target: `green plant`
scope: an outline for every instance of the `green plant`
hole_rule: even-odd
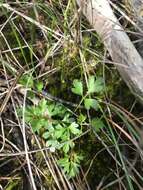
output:
[[[30,89],[35,88],[35,90],[38,90],[36,91],[41,92],[43,88],[44,85],[42,81],[36,80],[35,81],[33,76],[29,74],[25,74],[24,76],[23,74],[19,81],[19,83],[25,87],[29,88]]]
[[[73,177],[77,174],[81,158],[77,153],[73,160],[72,158],[71,160],[71,152],[72,152],[75,145],[74,138],[78,138],[81,134],[82,132],[80,128],[80,126],[73,115],[66,107],[61,104],[60,104],[53,102],[48,102],[47,100],[43,99],[38,103],[40,104],[36,105],[26,107],[25,116],[26,122],[30,124],[34,132],[36,132],[40,135],[45,139],[46,145],[50,150],[52,152],[59,151],[63,156],[64,157],[59,160],[60,166],[64,167],[63,168],[63,171],[66,173],[69,178]],[[67,159],[69,165],[67,170],[67,165],[65,165],[61,164],[63,159]]]
[[[82,81],[77,79],[76,78],[73,82],[73,86],[72,89],[71,89],[73,93],[82,97],[80,103],[80,104],[84,103],[84,105],[85,109],[89,111],[91,109],[93,109],[97,111],[100,109],[100,103],[98,99],[98,96],[104,92],[104,87],[103,78],[99,77],[95,78],[95,76],[89,76],[87,83],[87,89],[86,89],[84,94],[84,91],[83,86],[84,86]],[[98,133],[104,126],[103,122],[101,118],[96,117],[91,120],[91,125]],[[84,116],[81,116],[81,120],[82,118]],[[95,94],[95,98],[94,96]]]
[[[77,174],[79,172],[80,162],[83,158],[81,155],[77,155],[76,153],[71,153],[71,155],[69,156],[65,156],[64,158],[59,160],[58,162],[61,167],[62,167],[64,172],[69,174],[70,177],[74,177],[76,173]]]
[[[89,78],[87,84],[87,89],[85,93],[85,95],[83,95],[84,90],[83,87],[84,86],[81,80],[76,79],[73,81],[73,85],[72,89],[71,89],[74,94],[79,95],[83,98],[82,99],[80,103],[80,105],[83,101],[84,103],[84,105],[87,110],[92,109],[90,108],[95,108],[93,109],[97,110],[99,109],[98,102],[95,98],[91,98],[91,97],[95,92],[96,94],[97,95],[102,94],[104,90],[103,79],[100,77],[99,77],[95,79],[95,77],[93,76],[89,76]]]
[[[81,113],[76,119],[72,112],[63,105],[58,103],[52,102],[42,99],[37,105],[27,106],[25,112],[25,119],[27,123],[31,125],[33,132],[38,133],[45,141],[46,146],[49,147],[50,151],[53,152],[57,151],[60,152],[60,158],[58,161],[59,165],[63,168],[63,170],[69,178],[74,177],[78,173],[80,165],[80,161],[82,160],[82,156],[77,153],[73,152],[75,145],[74,139],[79,137],[82,133],[81,126],[86,121],[87,117]],[[81,100],[80,104],[84,103],[83,104],[86,110],[94,109],[94,110],[98,111],[100,107],[99,102],[97,96],[103,93],[104,89],[103,83],[103,79],[99,77],[95,79],[95,76],[89,76],[87,83],[87,88],[88,89],[84,90],[84,85],[81,80],[75,79],[73,82],[72,92],[77,95],[81,96]],[[25,75],[21,78],[20,82],[23,86],[27,86],[29,88],[29,92],[33,92],[30,90],[34,89],[39,92],[41,92],[43,88],[43,83],[40,81],[34,81],[33,76]],[[91,118],[91,125],[96,132],[99,132],[104,126],[102,119],[97,117]],[[32,98],[31,93],[29,98]],[[94,95],[97,95],[95,100]],[[34,93],[33,96],[34,98]]]

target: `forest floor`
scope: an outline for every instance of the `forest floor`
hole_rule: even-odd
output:
[[[99,37],[86,20],[77,7],[75,0],[36,0],[31,1],[23,0],[7,1],[1,0],[0,3],[0,189],[9,190],[53,190],[57,189],[62,190],[120,190],[125,189],[130,190],[139,189],[143,189],[143,154],[142,150],[143,144],[142,140],[143,132],[142,128],[143,122],[143,107],[132,94],[119,75],[114,63]],[[134,27],[122,16],[120,12],[115,13],[127,31],[135,31]],[[124,5],[118,2],[119,8],[126,14],[128,14]]]

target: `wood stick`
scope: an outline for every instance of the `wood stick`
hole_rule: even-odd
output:
[[[130,89],[141,101],[143,104],[143,61],[141,57],[129,38],[118,21],[113,12],[108,0],[75,0],[78,2],[77,3],[91,25],[97,32],[101,38],[110,54],[114,63],[118,63],[120,64],[116,64],[116,66],[120,74]]]

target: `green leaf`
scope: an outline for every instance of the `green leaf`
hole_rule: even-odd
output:
[[[88,83],[88,93],[94,93],[95,91],[95,77],[93,76],[89,76]]]
[[[27,123],[30,123],[33,118],[33,114],[34,116],[33,112],[33,110],[34,112],[33,107],[27,107],[26,111],[25,112],[25,119]],[[23,113],[22,109],[19,113],[21,114],[21,117]]]
[[[66,163],[64,166],[64,170],[63,168],[64,172],[65,173],[69,173],[70,171],[70,163]]]
[[[46,142],[46,146],[51,148],[58,149],[59,143],[57,140],[49,140],[47,141]]]
[[[36,83],[36,88],[38,92],[41,92],[43,88],[43,82],[39,81]]]
[[[82,155],[74,154],[74,162],[79,163],[80,163],[81,160],[83,160],[83,156]]]
[[[63,169],[65,173],[69,173],[70,169],[70,166],[69,157],[66,156],[66,157],[58,160],[58,162],[59,166],[63,167]]]
[[[73,143],[75,142],[69,141],[67,142],[65,142],[67,143],[63,145],[63,149],[64,153],[68,153],[71,147],[72,148],[73,148],[75,144]]]
[[[76,154],[75,152],[74,154],[70,155],[64,155],[66,156],[58,161],[59,166],[60,166],[62,167],[64,172],[68,177],[69,179],[76,176],[77,173],[78,175],[80,165],[80,161],[84,158],[81,158],[81,156]]]
[[[95,109],[97,111],[99,107],[98,104],[97,100],[89,98],[86,98],[84,101],[85,108],[88,110],[91,108]]]
[[[75,174],[74,168],[71,168],[70,172],[69,173],[69,178],[75,177],[76,173]]]
[[[71,161],[70,164],[70,170],[68,174],[69,179],[70,178],[75,177],[79,172],[79,167],[81,166],[74,161]]]
[[[88,80],[88,94],[92,93],[96,92],[94,93],[99,93],[103,92],[104,88],[103,78],[99,77],[95,80],[95,77],[94,76],[90,76]]]
[[[46,112],[48,112],[47,105],[47,101],[44,99],[42,99],[39,103],[37,109],[38,113],[37,111],[37,115],[43,115],[44,114],[45,116]],[[47,114],[48,114],[49,113],[47,113]]]
[[[50,136],[50,132],[49,131],[45,131],[47,132],[43,133],[42,137],[45,139],[48,139]]]
[[[79,169],[79,164],[78,164],[75,162],[71,162],[71,168],[73,169],[74,173],[73,177],[74,176],[79,172],[79,171],[78,167]]]
[[[45,126],[47,122],[46,121],[46,120],[42,118],[40,119],[36,118],[36,119],[33,118],[30,123],[31,123],[32,128],[34,132],[38,132],[39,134],[39,130]]]
[[[93,120],[92,118],[91,124],[95,131],[98,132],[103,128],[105,127],[105,126],[103,122],[100,118],[94,118]]]
[[[44,119],[47,121],[45,127],[44,125],[44,129],[49,131],[50,133],[54,132],[54,129],[52,119],[51,121],[47,120],[47,118]]]
[[[63,128],[64,127],[60,124],[57,124],[55,128],[57,130],[62,130]]]
[[[27,86],[28,88],[32,88],[34,84],[34,82],[33,81],[34,79],[33,79],[33,76],[31,76],[27,74],[26,75],[24,75],[20,78],[20,81],[19,80],[20,84],[22,84],[25,87]],[[28,86],[27,85],[28,85]]]
[[[75,135],[80,134],[81,131],[78,129],[78,124],[74,122],[69,126],[69,128],[72,134],[73,133]]]
[[[95,82],[95,92],[98,93],[99,93],[104,91],[104,85],[103,78],[99,77],[98,77]]]
[[[73,81],[73,85],[72,92],[78,95],[81,95],[82,97],[83,93],[83,85],[81,81],[76,79]]]
[[[64,144],[63,149],[64,153],[67,153],[68,152],[70,148],[70,144],[69,143],[65,143],[67,144]]]
[[[58,104],[52,103],[48,105],[48,109],[50,117],[51,116],[56,116],[63,117],[61,116],[65,115],[66,111],[67,111],[65,107],[61,104]]]
[[[70,138],[70,132],[68,128],[66,126],[66,129],[63,134],[61,138],[63,142],[68,141]]]
[[[31,98],[32,99],[36,98],[35,97],[35,96],[34,92],[29,90],[27,93],[27,97]]]
[[[65,164],[69,163],[69,157],[66,157],[62,158],[58,160],[58,164],[63,167],[64,165],[65,167]]]
[[[75,119],[71,117],[71,113],[66,113],[63,119],[62,120],[63,122],[70,123],[71,121],[71,120]]]
[[[65,128],[63,127],[59,124],[58,124],[55,129],[54,135],[56,139],[57,138],[58,139],[62,137],[63,133],[65,132]]]
[[[85,121],[87,117],[81,113],[78,118],[78,123],[81,124],[85,122],[83,121]]]

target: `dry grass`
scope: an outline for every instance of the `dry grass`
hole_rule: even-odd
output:
[[[19,190],[30,189],[34,190],[39,189],[81,190],[92,189],[100,190],[107,189],[142,189],[143,185],[142,157],[142,107],[131,94],[118,75],[112,61],[95,32],[90,27],[76,5],[75,1],[54,0],[44,1],[4,1],[0,3],[0,188],[8,190],[19,189]],[[43,97],[62,103],[72,110],[76,116],[83,111],[87,116],[88,120],[84,126],[84,131],[80,138],[76,138],[77,150],[82,150],[85,156],[80,172],[75,178],[69,180],[58,165],[57,162],[60,156],[58,153],[51,153],[40,135],[35,134],[25,120],[25,112],[27,105],[36,105]],[[104,79],[106,89],[105,93],[101,97],[97,97],[101,103],[100,112],[93,111],[91,112],[84,110],[82,106],[78,108],[79,98],[71,93],[72,81],[76,78],[81,78],[87,86],[88,77],[92,74],[102,76]],[[40,94],[35,91],[35,98],[30,97],[28,83],[25,87],[19,82],[21,77],[26,75],[29,75],[29,82],[32,77],[35,83],[39,80],[43,82],[46,93]],[[106,123],[106,128],[102,129],[102,133],[98,133],[91,128],[89,120],[96,115],[100,115]],[[126,30],[130,30],[137,25],[123,11],[119,5],[114,5],[121,17],[124,17],[124,23],[130,26]],[[19,117],[18,108],[22,108],[23,114],[22,119]]]

